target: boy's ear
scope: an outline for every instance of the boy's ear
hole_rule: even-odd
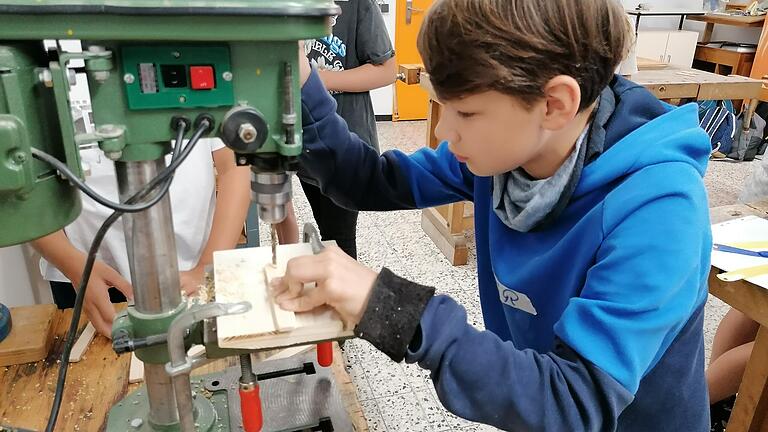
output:
[[[561,129],[574,119],[578,113],[581,102],[581,93],[579,84],[574,78],[566,75],[560,75],[551,79],[544,87],[544,93],[546,105],[546,113],[542,126],[547,129],[554,131]]]

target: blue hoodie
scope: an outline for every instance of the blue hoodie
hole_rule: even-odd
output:
[[[464,200],[474,201],[479,291],[486,331],[480,331],[467,323],[465,310],[447,295],[430,299],[420,321],[421,344],[408,352],[405,360],[429,369],[440,400],[452,412],[467,419],[514,431],[709,431],[709,413],[704,371],[703,320],[711,246],[707,200],[703,180],[710,149],[708,136],[698,127],[697,107],[693,104],[672,110],[644,89],[618,76],[611,83],[617,107],[606,125],[605,152],[585,166],[572,198],[558,218],[544,227],[523,233],[506,227],[492,209],[492,178],[475,176],[442,145],[437,150],[423,149],[409,156],[395,150],[378,155],[347,130],[345,122],[335,114],[335,104],[314,72],[303,89],[304,152],[300,174],[317,185],[341,206],[362,210],[386,210],[429,207]]]

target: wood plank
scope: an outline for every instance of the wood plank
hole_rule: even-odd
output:
[[[275,325],[274,312],[276,306],[269,292],[264,272],[265,267],[271,265],[272,256],[270,247],[258,247],[214,252],[215,297],[218,302],[228,303],[247,301],[251,303],[253,309],[243,314],[220,317],[216,319],[217,325],[218,345],[223,348],[252,349],[273,349],[328,340],[344,339],[353,335],[351,329],[346,329],[338,314],[329,307],[325,306],[309,311],[295,314],[295,325],[286,331],[281,330]],[[278,262],[274,275],[279,277],[284,273],[288,261],[293,258],[312,254],[311,246],[307,243],[287,245],[279,245],[277,250]],[[314,284],[306,284],[304,290],[316,289]]]
[[[735,404],[725,432],[745,431],[758,432],[768,406],[768,328],[762,325],[758,332],[754,347],[740,386]]]
[[[697,99],[701,100],[712,99],[749,99],[759,96],[762,81],[740,76],[728,76],[692,69],[684,69],[671,67],[664,70],[650,70],[640,71],[631,77],[632,81],[645,87],[660,99]]]
[[[436,149],[440,143],[436,136],[435,132],[443,109],[440,103],[430,98],[429,102],[427,124],[427,132],[426,143],[429,148]]]
[[[699,100],[714,100],[737,99],[749,99],[758,98],[763,84],[759,82],[740,82],[718,83],[702,83],[698,97]]]
[[[272,312],[274,320],[274,326],[279,331],[287,331],[296,328],[297,324],[295,313],[291,311],[287,311],[272,303]],[[270,280],[285,274],[285,267],[279,270],[271,263],[264,267],[264,275],[268,290]]]
[[[708,280],[710,293],[714,295],[735,308],[741,311],[757,322],[764,326],[768,326],[768,290],[750,283],[744,280],[733,282],[724,282],[715,276],[723,271],[712,267]]]
[[[737,15],[715,14],[710,13],[710,14],[695,16],[688,16],[687,20],[703,22],[713,24],[721,24],[740,27],[762,27],[765,20],[765,16],[749,16]]]
[[[455,203],[449,204],[449,214],[448,225],[449,233],[453,235],[461,234],[463,237],[464,229],[464,203],[462,202]]]
[[[338,344],[334,342],[334,361],[332,367],[333,374],[343,403],[350,416],[354,432],[369,432],[368,425],[357,395],[355,386],[345,368],[342,354]]]
[[[11,332],[0,344],[0,366],[7,366],[38,361],[44,359],[49,351],[54,337],[54,331],[56,306],[50,304],[10,308],[12,324]]]
[[[134,384],[143,382],[144,378],[144,363],[137,357],[135,353],[131,353],[131,356],[129,368],[129,378],[128,380],[129,384]]]
[[[638,70],[652,70],[665,69],[669,67],[668,63],[661,62],[646,58],[641,57],[637,57],[637,64]]]
[[[78,362],[82,359],[86,352],[96,333],[95,327],[89,321],[76,341],[71,350],[69,360],[71,362]]]
[[[464,265],[468,262],[468,249],[466,243],[466,239],[463,233],[459,234],[453,235],[441,229],[439,220],[435,218],[434,214],[429,211],[432,209],[424,209],[422,213],[421,225],[423,230],[453,266]]]

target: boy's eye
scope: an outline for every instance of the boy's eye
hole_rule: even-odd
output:
[[[468,118],[474,117],[477,113],[469,112],[458,111],[457,113],[459,116],[459,117],[467,119]]]

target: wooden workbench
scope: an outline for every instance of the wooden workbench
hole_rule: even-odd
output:
[[[716,24],[726,25],[739,27],[756,28],[764,27],[765,16],[754,16],[728,15],[720,13],[709,13],[705,15],[693,16],[689,16],[687,20],[703,22],[706,23],[705,32],[701,43],[705,44],[710,42],[713,31]]]
[[[101,336],[96,336],[81,362],[70,364],[67,380],[56,431],[69,432],[99,431],[103,429],[109,409],[129,392],[138,388],[140,384],[128,385],[129,354],[117,356],[111,348],[111,341]],[[48,358],[40,362],[0,368],[0,425],[12,426],[32,430],[44,430],[50,410],[58,372],[58,359],[63,348],[62,342],[71,318],[71,310],[57,312],[54,343]],[[337,347],[333,369],[337,385],[356,431],[368,431],[367,424],[358,400],[355,388],[344,368],[340,353]],[[220,360],[195,370],[192,375],[212,373],[237,364],[237,358]]]
[[[768,432],[768,289],[755,285],[745,280],[730,283],[724,282],[716,277],[720,270],[712,267],[709,278],[709,292],[742,312],[760,324],[753,351],[740,386],[737,399],[726,432]],[[712,224],[752,215],[768,218],[768,201],[756,204],[725,206],[711,209],[710,214]]]

